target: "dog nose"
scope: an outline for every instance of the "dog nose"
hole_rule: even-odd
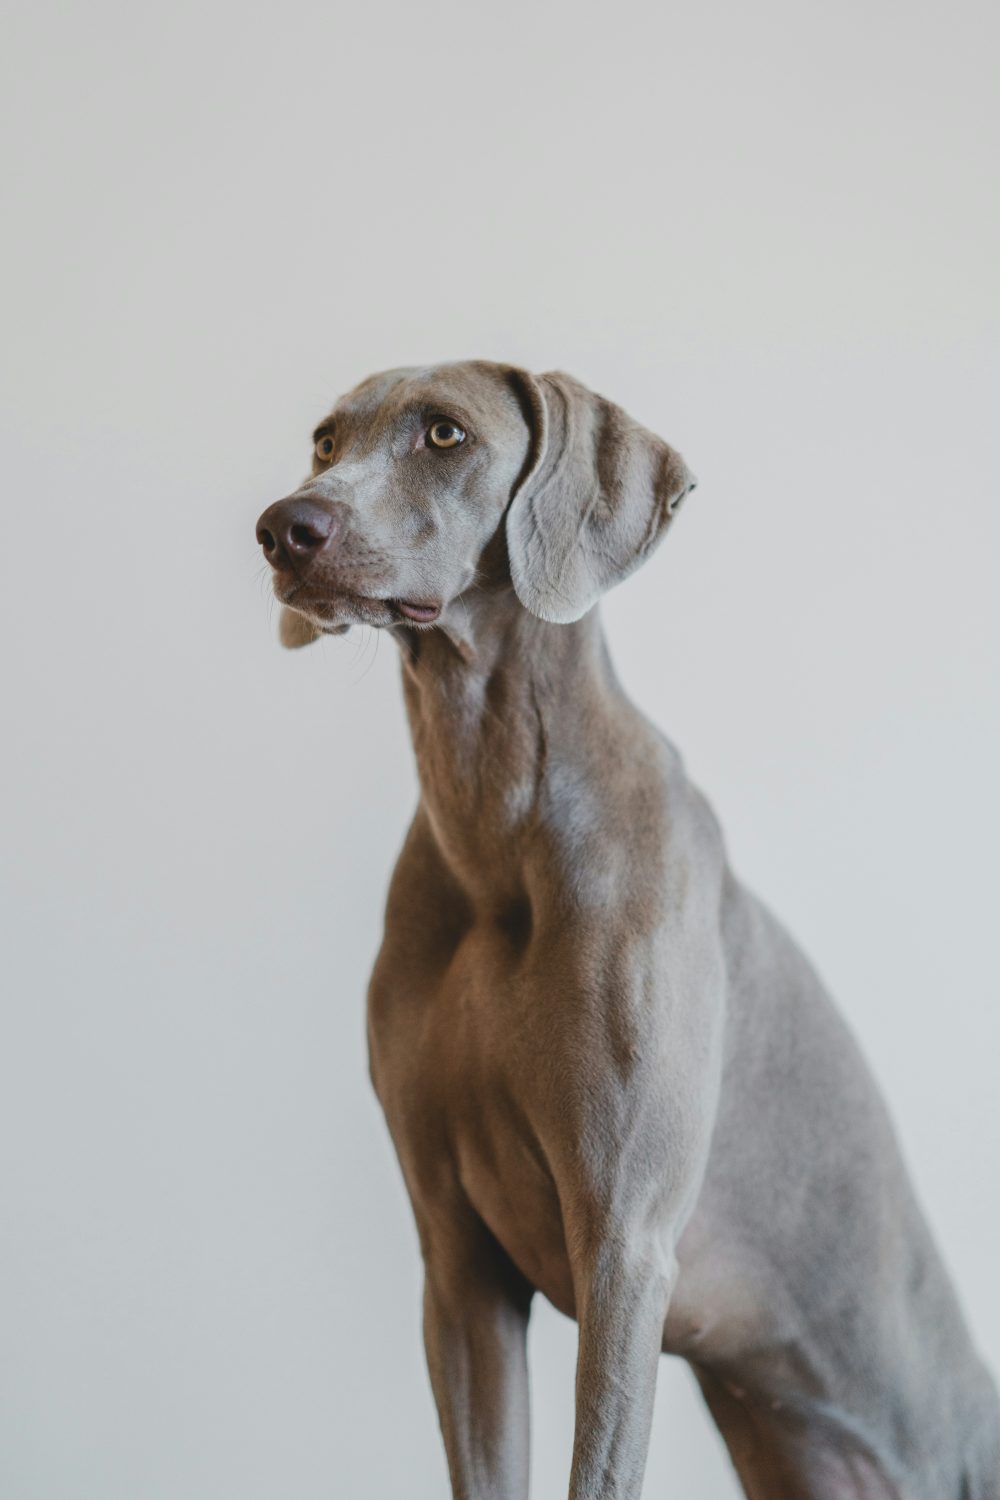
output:
[[[270,565],[278,571],[294,571],[298,565],[307,561],[329,544],[338,528],[338,518],[334,511],[311,500],[291,498],[274,503],[261,515],[256,528],[256,536]]]

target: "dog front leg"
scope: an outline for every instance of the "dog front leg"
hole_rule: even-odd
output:
[[[576,1385],[576,1423],[569,1500],[638,1500],[642,1489],[665,1318],[675,1275],[675,1266],[654,1247],[605,1242],[582,1254],[574,1266],[579,1334]]]
[[[446,1451],[454,1500],[527,1500],[529,1479],[529,1403],[527,1361],[527,1330],[532,1291],[483,1225],[473,1232],[467,1225],[465,1234],[425,1242],[424,1334],[427,1360]]]

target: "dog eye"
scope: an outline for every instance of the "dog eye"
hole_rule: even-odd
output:
[[[332,459],[334,451],[334,441],[331,436],[325,435],[317,440],[315,447],[316,456],[324,463],[328,462]]]
[[[461,444],[465,439],[465,431],[455,422],[450,419],[436,419],[428,430],[427,436],[430,443],[434,446],[441,449],[452,448]]]

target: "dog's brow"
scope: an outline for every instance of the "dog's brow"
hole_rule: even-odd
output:
[[[320,438],[333,432],[335,425],[335,421],[332,416],[325,419],[317,426],[312,435],[312,439],[313,443],[319,442]]]
[[[406,417],[416,417],[420,420],[429,420],[434,417],[450,417],[460,422],[464,427],[469,428],[473,425],[471,416],[464,404],[444,393],[438,395],[430,393],[426,396],[421,396],[407,406],[402,415]]]

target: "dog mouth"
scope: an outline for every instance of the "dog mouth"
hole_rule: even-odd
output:
[[[322,628],[340,631],[355,623],[382,627],[408,623],[425,626],[434,625],[442,612],[442,603],[430,600],[412,600],[393,597],[370,596],[339,590],[334,594],[324,595],[316,594],[302,582],[275,588],[275,592],[281,602],[315,621]]]

